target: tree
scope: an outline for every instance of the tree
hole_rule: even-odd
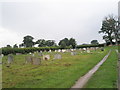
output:
[[[33,39],[35,39],[31,36],[28,35],[24,37],[23,43],[24,47],[32,47],[34,44]]]
[[[5,46],[8,48],[13,48],[9,45]]]
[[[55,46],[56,45],[54,40],[47,40],[46,42],[46,46]]]
[[[99,44],[100,43],[96,40],[92,40],[91,43],[92,44],[97,45],[95,44]]]
[[[107,17],[103,20],[102,25],[102,27],[100,31],[98,32],[100,33],[104,33],[105,35],[103,37],[104,40],[107,41],[108,41],[112,44],[114,39],[116,39],[116,32],[117,22],[113,16],[108,16],[110,17]],[[107,42],[106,41],[106,43],[107,43]]]
[[[61,40],[59,40],[61,41],[57,44],[63,48],[65,48],[67,46],[72,46],[72,48],[75,48],[76,47],[76,43],[75,39],[71,38],[70,39],[66,38],[65,38]]]
[[[17,44],[16,44],[12,47],[14,48],[18,48]]]
[[[70,37],[69,44],[70,46],[71,44],[72,48],[74,48],[76,47],[76,43],[75,39],[71,38]]]

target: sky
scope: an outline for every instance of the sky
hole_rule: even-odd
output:
[[[101,43],[104,43],[104,40],[102,38],[103,34],[99,34],[98,32],[100,29],[102,24],[102,20],[107,16],[111,14],[113,14],[116,18],[118,15],[118,4],[119,0],[33,0],[1,0],[0,3],[0,47],[3,47],[9,44],[12,45],[17,44],[21,44],[23,40],[23,37],[27,35],[32,35],[30,36],[34,37],[34,41],[39,40],[37,39],[55,40],[57,44],[61,39],[68,38],[75,38],[77,42],[77,44],[90,43],[92,39],[93,40],[97,40]]]

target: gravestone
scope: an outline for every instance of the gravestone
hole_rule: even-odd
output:
[[[41,52],[37,54],[40,56],[43,56],[42,52]]]
[[[43,60],[49,60],[50,59],[50,55],[43,55]]]
[[[71,55],[76,55],[78,53],[74,52],[71,52]]]
[[[40,58],[32,57],[32,64],[35,65],[40,65],[41,61],[41,59]]]
[[[33,57],[36,55],[32,54]]]
[[[9,54],[8,57],[8,64],[11,64],[13,62],[14,58],[12,54]]]
[[[32,65],[32,56],[26,56],[25,59],[26,63],[31,63]]]
[[[90,53],[90,50],[87,50],[87,53]]]
[[[16,53],[16,55],[21,55],[21,53]]]
[[[54,59],[61,59],[63,57],[59,54],[55,54],[54,57]]]

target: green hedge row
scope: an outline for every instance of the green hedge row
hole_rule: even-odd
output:
[[[47,51],[52,50],[53,51],[59,49],[61,47],[43,47],[35,48],[37,47],[33,47],[31,48],[2,48],[2,54],[7,55],[12,53],[13,54],[20,53],[24,54],[32,52],[30,53],[32,53],[36,51],[40,51],[38,52],[43,51]]]
[[[97,47],[104,47],[104,44],[99,44],[95,45],[89,44],[91,45],[79,45],[75,48],[84,48]]]
[[[60,49],[64,49],[58,46],[56,47],[40,47],[36,48],[38,47],[26,48],[2,48],[2,54],[6,55],[11,54],[21,53],[24,54],[32,52],[30,53],[32,53],[36,51],[40,51],[38,52],[43,51],[47,51],[52,50],[52,51]],[[101,47],[105,46],[102,44],[98,44],[100,45],[80,45],[75,48],[81,48],[94,47]],[[70,49],[70,47],[66,47],[65,49]]]

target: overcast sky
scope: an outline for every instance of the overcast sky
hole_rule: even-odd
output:
[[[10,2],[7,1],[9,0],[4,0],[4,2],[0,1],[0,47],[6,46],[8,44],[13,45],[22,43],[23,37],[27,35],[31,35],[35,38],[34,42],[35,41],[39,39],[54,40],[57,42],[65,37],[70,38],[72,37],[76,39],[77,43],[77,44],[90,43],[91,40],[97,40],[101,43],[105,41],[102,40],[102,34],[98,34],[99,29],[100,30],[102,22],[102,21],[106,15],[107,16],[110,14],[117,16],[118,10],[118,1],[120,0],[38,0],[40,1],[34,0],[34,2],[31,0],[26,0],[20,1],[14,0]]]

